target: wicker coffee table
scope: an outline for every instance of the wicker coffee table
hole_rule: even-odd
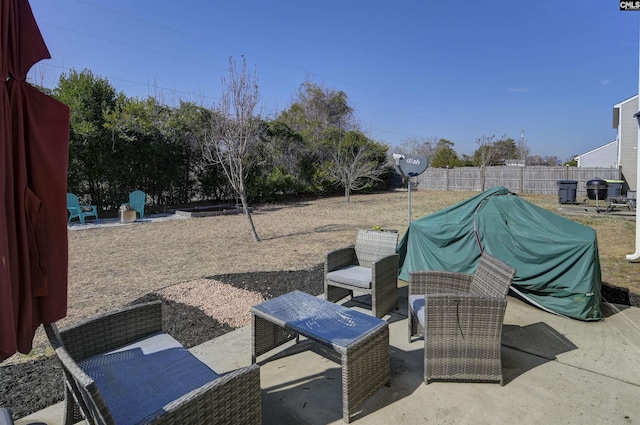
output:
[[[380,387],[390,383],[390,356],[388,323],[382,320],[324,300],[299,291],[294,291],[252,307],[252,362],[256,363],[256,357],[263,354],[300,335],[324,345],[330,347],[341,355],[342,371],[342,390],[343,420],[348,423],[354,410]]]

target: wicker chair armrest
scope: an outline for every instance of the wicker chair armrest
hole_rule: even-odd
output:
[[[66,389],[71,392],[65,396],[67,404],[65,418],[65,424],[75,423],[82,418],[85,414],[92,416],[85,419],[86,423],[96,423],[113,424],[114,420],[95,382],[76,362],[62,345],[54,346],[57,357],[62,365]],[[72,417],[67,416],[73,411]],[[52,329],[48,327],[47,332]],[[75,407],[70,406],[71,402]]]
[[[465,273],[446,271],[418,271],[410,273],[409,288],[409,295],[421,295],[435,293],[469,293],[473,275]]]
[[[372,265],[372,273],[373,285],[376,281],[387,282],[393,282],[393,285],[397,285],[398,266],[399,260],[399,254],[394,254],[379,259],[375,261]]]
[[[350,246],[341,248],[331,251],[326,254],[325,265],[325,274],[332,271],[338,270],[345,267],[355,264],[357,260],[356,258],[354,246]]]
[[[71,357],[78,361],[97,354],[109,351],[162,331],[162,310],[160,301],[125,307],[110,313],[103,314],[60,330],[59,335],[62,343]]]
[[[217,424],[250,425],[262,423],[260,373],[258,364],[252,365],[232,371],[168,404],[156,417],[149,417],[140,424],[147,424],[162,425],[166,424],[179,425]]]

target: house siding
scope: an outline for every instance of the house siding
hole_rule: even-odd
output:
[[[638,154],[637,150],[638,140],[638,122],[634,115],[639,111],[638,98],[637,96],[619,104],[620,111],[619,114],[618,137],[620,148],[620,155],[619,162],[621,169],[622,175],[631,190],[637,190],[637,164]]]
[[[578,168],[594,168],[598,167],[605,168],[618,168],[618,143],[617,140],[576,157]]]

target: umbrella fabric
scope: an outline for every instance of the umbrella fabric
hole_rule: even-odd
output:
[[[27,0],[2,0],[0,12],[0,68],[4,83],[0,87],[0,163],[4,172],[0,175],[0,195],[5,203],[0,215],[0,362],[17,352],[26,353],[31,351],[34,333],[41,323],[51,323],[66,316],[67,302],[67,270],[68,266],[66,193],[69,134],[69,110],[67,106],[44,94],[26,82],[26,74],[34,63],[50,57]]]

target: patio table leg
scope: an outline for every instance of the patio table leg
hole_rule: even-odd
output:
[[[298,334],[294,332],[288,331],[279,325],[254,314],[252,314],[252,363],[256,363],[257,356],[265,353],[295,338],[298,338]]]
[[[343,420],[348,424],[353,411],[383,385],[390,385],[390,357],[389,334],[388,326],[384,326],[362,340],[350,347],[342,355],[342,382],[343,404]]]

